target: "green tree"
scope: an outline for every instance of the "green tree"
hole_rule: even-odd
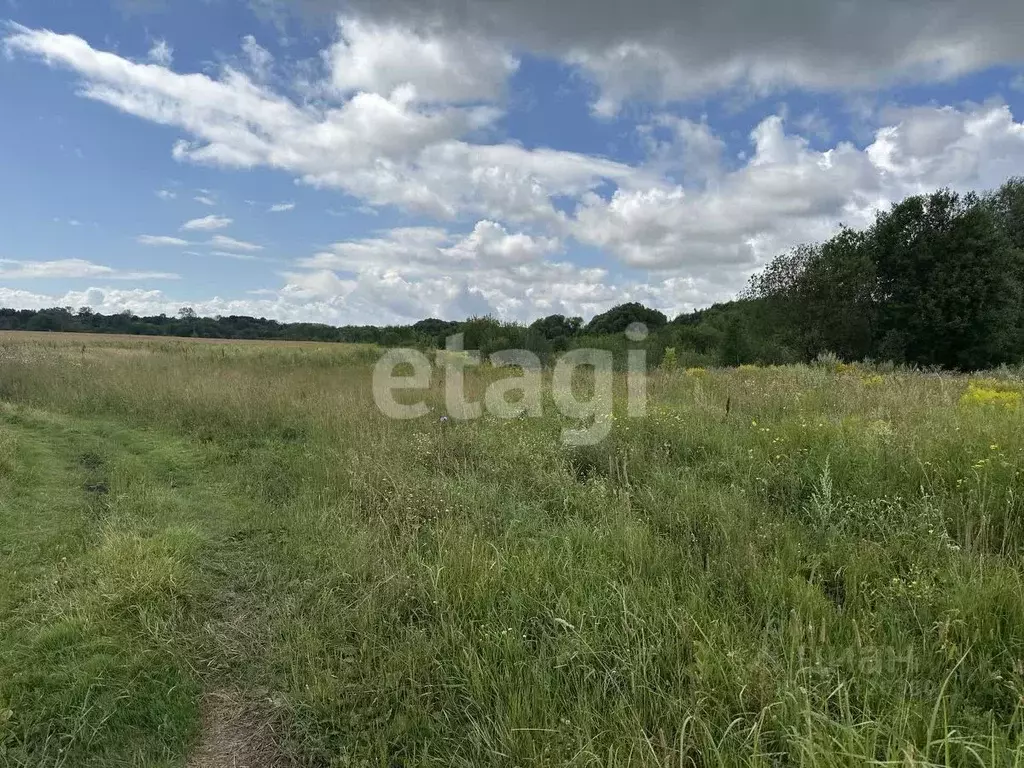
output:
[[[895,356],[894,339],[903,339],[903,355],[908,362],[959,368],[981,368],[1007,361],[1013,353],[1020,316],[1020,282],[1017,272],[1017,255],[1007,234],[990,208],[974,195],[961,196],[948,190],[941,190],[926,197],[911,197],[880,214],[867,236],[877,274],[876,299],[880,306],[877,334],[881,348]]]
[[[636,322],[644,323],[651,331],[667,324],[667,317],[660,311],[646,307],[636,302],[632,302],[616,306],[607,312],[595,316],[585,328],[586,334],[616,334],[625,332],[628,326]]]
[[[721,364],[728,366],[736,366],[748,363],[754,359],[748,337],[748,330],[741,315],[734,315],[727,321],[720,351]]]
[[[538,332],[550,340],[562,339],[574,337],[580,332],[582,325],[582,317],[572,317],[568,318],[560,314],[554,314],[535,321],[530,325],[530,329]]]

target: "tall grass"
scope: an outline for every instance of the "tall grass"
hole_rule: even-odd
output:
[[[0,591],[0,765],[179,765],[202,738],[202,692],[232,689],[272,722],[279,756],[304,766],[538,765],[683,766],[734,765],[1023,765],[1024,619],[1022,484],[1024,413],[1008,398],[969,398],[968,377],[834,365],[652,373],[648,416],[629,420],[618,407],[611,437],[593,448],[567,448],[558,440],[563,421],[548,403],[544,419],[442,421],[440,381],[428,395],[433,415],[409,423],[385,419],[373,405],[369,384],[373,350],[336,345],[289,346],[7,337],[0,341],[0,554],[10,577]],[[1005,371],[973,388],[1021,392],[1023,384]],[[483,370],[470,384],[475,397],[498,372]]]

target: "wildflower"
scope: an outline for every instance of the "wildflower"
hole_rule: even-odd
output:
[[[982,386],[974,382],[969,382],[967,390],[960,399],[961,406],[1000,406],[1010,409],[1015,409],[1020,405],[1022,398],[1021,392],[1015,390],[1002,388],[998,382],[992,382],[993,387]]]

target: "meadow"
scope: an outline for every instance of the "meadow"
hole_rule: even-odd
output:
[[[1024,766],[1024,381],[1013,369],[968,376],[828,362],[809,366],[658,370],[649,375],[647,416],[627,419],[619,396],[611,436],[594,447],[569,447],[558,438],[565,421],[550,407],[543,418],[443,420],[441,381],[431,388],[432,415],[410,422],[387,419],[374,406],[370,384],[375,347],[342,344],[206,343],[168,339],[12,333],[0,341],[0,766],[645,766]],[[501,372],[484,367],[469,378],[476,395]]]

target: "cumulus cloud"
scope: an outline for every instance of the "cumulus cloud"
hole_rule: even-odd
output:
[[[446,103],[495,99],[503,91],[507,78],[518,66],[517,60],[493,41],[472,35],[447,33],[441,26],[423,30],[399,23],[378,24],[349,17],[339,20],[340,39],[324,54],[331,71],[331,87],[342,95],[363,91],[390,95],[398,89],[407,89],[410,97],[420,100]]]
[[[590,316],[622,301],[641,301],[677,312],[693,309],[706,295],[723,299],[728,287],[703,278],[673,278],[650,283],[617,277],[602,267],[583,267],[558,259],[563,245],[555,238],[509,231],[494,221],[482,220],[466,233],[454,233],[438,227],[408,227],[382,231],[373,237],[344,241],[297,263],[298,270],[288,272],[280,296],[311,301],[311,306],[330,306],[358,318],[377,317],[379,322],[410,322],[427,316],[461,318],[476,314],[491,314],[505,319],[526,321],[551,313]]]
[[[674,278],[651,283],[614,279],[603,269],[579,267],[567,262],[549,262],[542,257],[525,263],[508,262],[439,275],[422,268],[434,259],[465,260],[465,254],[450,253],[455,248],[481,252],[471,233],[459,235],[429,228],[411,228],[382,232],[378,238],[341,244],[283,274],[285,284],[249,292],[244,298],[203,298],[181,291],[171,294],[152,289],[125,289],[95,284],[87,290],[58,293],[36,293],[0,285],[0,305],[21,307],[86,306],[107,313],[129,310],[139,315],[174,314],[183,305],[193,306],[199,314],[209,316],[239,314],[270,317],[285,321],[313,321],[333,324],[410,323],[428,316],[457,319],[486,314],[512,320],[528,321],[552,313],[589,317],[623,301],[640,301],[675,313],[695,308],[707,297],[725,298],[728,287],[699,278]],[[387,253],[389,247],[417,256],[413,263],[396,258],[389,268],[374,268],[370,253]],[[538,244],[538,251],[549,251],[549,244]],[[110,279],[110,275],[96,274],[97,279]]]
[[[178,74],[166,68],[140,65],[111,53],[96,50],[79,37],[17,27],[6,41],[7,50],[35,55],[49,63],[70,68],[83,78],[81,94],[152,122],[179,127],[192,137],[174,144],[173,156],[181,161],[229,167],[267,166],[291,172],[309,185],[338,188],[375,205],[391,205],[448,218],[467,212],[513,219],[559,218],[550,197],[575,194],[600,186],[606,179],[623,180],[635,172],[623,164],[565,151],[526,149],[514,144],[475,144],[463,140],[467,134],[491,126],[501,112],[489,105],[426,105],[418,102],[420,83],[400,84],[387,94],[359,90],[339,105],[301,105],[229,67],[216,79],[204,74]]]
[[[501,270],[511,273],[519,266],[538,261],[544,256],[559,250],[558,239],[533,236],[521,233],[511,234],[498,223],[485,220],[477,223],[471,233],[458,237],[438,227],[408,227],[389,230],[376,237],[336,243],[328,250],[298,262],[302,266],[313,269],[334,269],[365,274],[386,274],[421,277],[440,273],[449,274],[471,270],[479,278],[482,270]]]
[[[507,30],[477,13],[486,6],[500,19],[506,6],[482,0],[445,22],[447,0],[436,0],[439,17],[426,18],[413,11],[395,22],[386,9],[404,9],[403,0],[384,0],[367,18],[344,17],[337,42],[323,53],[325,77],[314,100],[301,102],[256,73],[259,54],[247,41],[245,72],[227,66],[218,76],[179,73],[96,50],[79,37],[14,27],[6,47],[73,70],[82,80],[80,94],[183,133],[171,152],[180,161],[236,168],[268,167],[287,172],[306,184],[344,191],[364,206],[393,206],[447,222],[440,226],[399,228],[335,244],[295,264],[281,288],[251,307],[274,306],[281,316],[344,322],[396,322],[473,311],[520,319],[553,312],[588,315],[624,300],[645,301],[673,313],[729,297],[764,260],[795,244],[828,236],[840,222],[864,225],[878,206],[937,187],[986,188],[1024,170],[1024,127],[1003,103],[873,109],[868,136],[823,147],[829,132],[817,116],[767,116],[750,132],[748,150],[738,156],[706,120],[687,119],[664,109],[648,113],[636,139],[646,156],[633,165],[596,156],[494,140],[501,111],[494,105],[514,67],[505,42],[520,39],[539,50],[557,49],[603,84],[597,108],[611,114],[623,100],[641,94],[654,101],[743,84],[762,89],[784,82],[811,87],[851,87],[913,73],[918,63],[945,61],[950,72],[1008,54],[988,21],[1015,17],[1018,6],[992,6],[977,18],[966,18],[961,37],[953,36],[956,3],[944,6],[896,54],[871,57],[876,41],[859,41],[866,53],[842,40],[827,63],[817,43],[771,48],[758,28],[730,29],[737,40],[697,64],[694,54],[708,46],[678,24],[681,6],[642,0],[639,7],[609,9],[618,30],[584,12],[577,31],[559,21],[563,4],[526,2],[525,12],[551,21],[545,31],[509,17]],[[263,247],[217,234],[205,244],[225,255],[249,256]],[[808,29],[846,12],[831,2],[806,5]],[[583,268],[570,263],[580,243],[609,257],[601,268]],[[737,4],[717,2],[698,23],[709,36],[721,32],[719,15]],[[210,215],[188,229],[215,230],[231,220]],[[140,244],[185,245],[178,237],[142,236]],[[888,4],[875,10],[898,25],[904,11]],[[470,34],[464,50],[454,44],[456,28]],[[470,231],[452,232],[453,222],[477,221]],[[958,44],[930,49],[923,42],[947,39]],[[474,42],[495,38],[499,44],[486,51]],[[844,37],[863,22],[850,18]],[[648,23],[661,13],[661,32]],[[282,213],[290,203],[279,203],[268,210]]]
[[[906,0],[896,3],[886,0],[800,0],[782,5],[751,0],[636,0],[627,4],[614,0],[575,2],[481,0],[467,4],[464,0],[346,0],[345,12],[362,18],[364,24],[435,24],[451,35],[464,34],[493,41],[494,46],[551,55],[569,61],[599,86],[598,110],[611,114],[626,99],[669,101],[735,88],[757,91],[795,87],[816,90],[872,88],[900,82],[947,80],[995,65],[1021,63],[1024,57],[1017,30],[1024,24],[1024,5],[1014,0]],[[280,0],[281,7],[301,7],[335,13],[342,5],[336,0]]]
[[[59,306],[86,306],[108,315],[128,310],[138,315],[176,315],[181,306],[192,306],[200,315],[209,316],[239,314],[279,318],[285,320],[298,320],[302,311],[300,306],[278,298],[262,299],[223,299],[219,297],[204,299],[182,293],[171,295],[159,290],[135,288],[125,289],[102,285],[80,290],[71,290],[64,293],[42,293],[0,286],[0,306],[13,306],[37,309]]]
[[[0,259],[0,278],[11,280],[36,279],[66,279],[99,278],[123,280],[156,279],[178,279],[177,275],[169,273],[153,272],[121,271],[108,266],[96,264],[85,260],[72,258],[47,261],[24,261]]]
[[[880,173],[913,191],[919,191],[945,185],[991,187],[1003,182],[1007,175],[1021,172],[1024,161],[1024,125],[1016,121],[1007,105],[996,103],[965,109],[932,106],[888,109],[882,113],[887,125],[879,131],[866,153]]]
[[[717,179],[721,172],[722,159],[726,149],[726,142],[715,134],[707,122],[698,122],[671,114],[657,114],[650,123],[639,126],[640,137],[648,153],[647,165],[665,177],[678,178],[686,184],[703,184]]]
[[[631,267],[686,270],[691,274],[734,270],[739,278],[778,252],[799,243],[826,237],[842,222],[859,227],[869,223],[874,211],[904,197],[947,185],[961,190],[995,187],[1010,174],[1024,172],[1024,125],[1016,121],[1006,104],[986,104],[969,108],[931,107],[886,110],[885,119],[891,123],[877,130],[874,140],[862,149],[844,141],[824,151],[815,151],[804,137],[787,133],[781,116],[766,117],[751,133],[752,154],[745,165],[724,173],[712,153],[707,161],[716,183],[689,189],[681,185],[617,190],[609,199],[585,195],[572,223],[572,232],[580,241],[609,250]]]
[[[449,252],[458,260],[501,267],[508,267],[536,261],[543,256],[559,250],[560,244],[556,238],[536,237],[520,233],[510,234],[497,222],[484,220],[477,223],[471,233],[452,247]]]
[[[209,215],[204,217],[191,220],[182,225],[182,229],[193,231],[200,230],[205,231],[221,229],[231,225],[234,221],[230,218],[214,215]]]

